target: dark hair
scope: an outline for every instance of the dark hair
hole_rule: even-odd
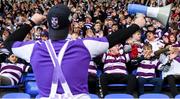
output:
[[[178,30],[178,24],[174,22],[169,26],[173,29],[176,30]]]
[[[155,30],[147,30],[145,34],[146,37],[148,32],[149,34],[149,32],[153,34],[155,34]]]
[[[146,26],[148,28],[153,26],[154,25],[150,24]]]
[[[41,27],[37,27],[37,30],[43,31],[43,28]]]
[[[145,43],[143,47],[144,49],[146,47],[152,49],[152,45],[149,43]]]

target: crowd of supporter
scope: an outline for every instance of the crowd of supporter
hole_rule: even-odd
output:
[[[71,10],[71,26],[68,38],[74,40],[78,39],[82,39],[92,37],[97,37],[97,38],[109,35],[113,32],[126,28],[132,24],[134,19],[137,16],[128,14],[127,9],[127,5],[130,3],[135,3],[153,7],[161,7],[168,4],[173,3],[173,6],[171,10],[171,14],[167,26],[163,26],[158,20],[152,18],[146,17],[146,25],[140,30],[133,34],[133,36],[126,41],[121,44],[115,46],[102,55],[94,59],[90,63],[89,70],[89,86],[94,86],[88,89],[93,93],[98,91],[97,84],[99,83],[97,75],[97,69],[100,69],[102,71],[102,75],[100,77],[100,82],[102,86],[102,91],[105,96],[108,92],[107,85],[113,83],[128,83],[127,92],[131,94],[135,91],[137,91],[136,87],[139,86],[139,94],[144,94],[144,83],[148,82],[155,85],[154,92],[161,92],[161,88],[163,85],[163,81],[167,82],[170,86],[170,89],[173,96],[177,95],[178,91],[175,85],[180,77],[180,71],[178,66],[180,66],[180,53],[179,55],[180,36],[179,32],[180,26],[180,6],[178,0],[166,0],[165,4],[162,0],[95,0],[38,0],[27,1],[11,0],[1,0],[0,11],[0,52],[0,63],[6,62],[10,52],[3,47],[3,41],[29,19],[35,13],[39,13],[47,16],[48,9],[55,5],[59,3],[63,3],[67,5]],[[48,26],[46,20],[43,24],[35,26],[27,36],[24,40],[42,40],[44,41],[48,39]],[[0,67],[0,77],[2,73],[3,75],[2,65]],[[21,63],[28,64],[22,60]],[[137,69],[136,73],[133,72]],[[12,76],[16,76],[13,73]]]

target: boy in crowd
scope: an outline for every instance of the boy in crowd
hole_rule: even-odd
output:
[[[24,64],[20,63],[18,63],[18,58],[13,54],[9,54],[11,55],[7,58],[6,62],[1,63],[0,70],[0,84],[1,86],[14,85],[18,84],[20,82],[20,78],[22,77],[23,72],[28,72],[30,70],[30,66],[25,66]]]
[[[102,59],[104,63],[104,72],[101,76],[100,79],[102,87],[103,95],[106,96],[104,95],[108,94],[108,86],[106,85],[110,84],[125,83],[127,83],[128,84],[127,89],[127,93],[132,94],[133,94],[134,90],[136,86],[136,79],[134,75],[132,75],[128,74],[126,64],[127,60],[128,62],[130,58],[130,54],[127,54],[121,53],[120,49],[121,50],[119,45],[116,45],[111,48],[110,48],[108,52],[103,55],[103,59]]]
[[[44,32],[43,30],[40,34],[41,40],[45,41],[48,40],[48,32],[44,30]]]
[[[170,91],[173,97],[175,97],[178,93],[177,86],[176,88],[176,83],[180,83],[180,70],[179,72],[180,66],[180,57],[179,53],[180,51],[178,47],[171,48],[174,49],[169,51],[169,55],[168,55],[164,57],[162,56],[166,54],[161,55],[161,57],[160,57],[163,63],[164,61],[165,63],[165,65],[163,65],[162,77],[165,81],[165,82],[169,84]]]
[[[144,84],[149,83],[153,84],[154,86],[154,91],[152,92],[159,93],[161,91],[162,81],[162,79],[161,78],[157,78],[156,74],[155,69],[161,66],[162,64],[156,60],[152,58],[153,54],[152,45],[148,43],[146,43],[145,45],[144,43],[143,52],[144,58],[140,63],[138,68],[137,69],[137,74],[136,74],[137,76],[139,88],[139,95],[144,94]]]
[[[159,39],[155,37],[155,31],[151,31],[149,29],[146,34],[147,39],[146,42],[151,44],[152,46],[152,51],[154,52],[158,50],[159,50],[159,49],[164,47],[164,45]]]

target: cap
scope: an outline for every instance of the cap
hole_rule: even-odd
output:
[[[69,31],[68,31],[70,23],[70,9],[66,6],[62,4],[58,4],[54,6],[49,10],[47,18],[48,23],[49,27],[49,38],[52,40],[59,40],[66,39]]]

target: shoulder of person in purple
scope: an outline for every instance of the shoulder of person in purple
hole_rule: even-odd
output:
[[[14,43],[13,44],[12,48],[22,47],[23,46],[31,44],[35,44],[36,41],[32,41],[34,40],[30,41],[25,41],[27,42],[21,41],[17,41]]]
[[[36,42],[37,41],[25,41],[27,42],[21,41],[18,41],[14,42],[14,43],[12,47],[12,52],[18,57],[24,59],[28,62],[30,62],[30,57],[32,53],[34,46]]]
[[[107,42],[108,44],[108,41],[106,37],[97,38],[95,37],[92,37],[88,38],[84,38],[83,41],[85,40],[89,40],[102,42]]]
[[[174,59],[180,63],[180,56],[179,56]]]

